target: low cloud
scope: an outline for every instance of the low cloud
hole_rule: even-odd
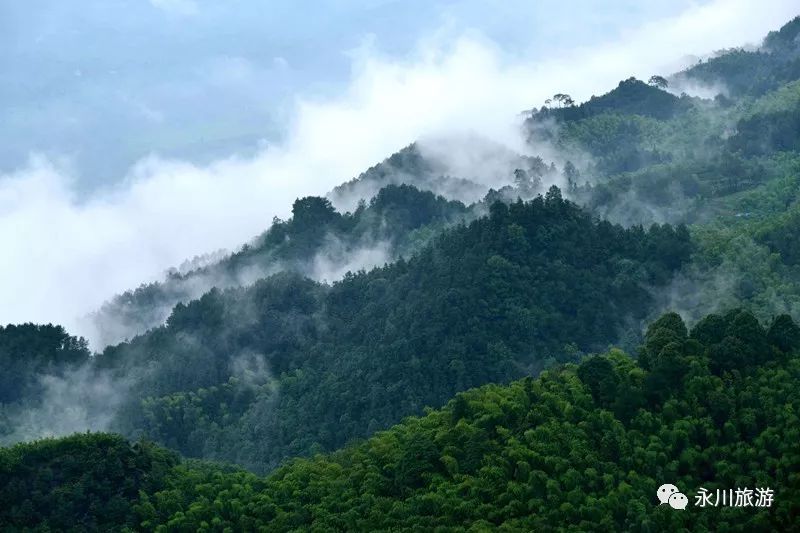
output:
[[[4,414],[8,417],[6,425],[14,431],[0,436],[0,444],[8,444],[87,431],[103,431],[109,429],[117,408],[126,396],[126,392],[133,379],[114,379],[108,373],[95,371],[87,364],[77,369],[68,371],[62,375],[43,374],[39,376],[39,383],[42,389],[41,395],[37,395],[35,403],[13,404],[7,408]]]
[[[349,272],[356,272],[360,270],[370,270],[375,267],[382,266],[394,258],[391,252],[391,248],[389,242],[380,242],[370,246],[351,248],[345,246],[335,238],[329,237],[325,246],[314,258],[311,265],[310,277],[320,282],[332,282],[340,279]]]
[[[247,352],[233,358],[230,363],[231,375],[245,385],[252,387],[259,387],[272,381],[273,377],[269,370],[267,363],[263,355],[255,353]]]
[[[0,264],[0,322],[60,322],[76,333],[86,332],[77,318],[87,314],[112,295],[159,278],[162,272],[190,257],[219,248],[233,249],[268,227],[274,216],[286,216],[294,198],[322,194],[418,138],[441,138],[476,133],[515,151],[526,149],[519,134],[519,111],[539,105],[553,92],[568,92],[579,101],[614,87],[619,79],[675,71],[674,58],[759,40],[767,31],[778,27],[795,13],[795,3],[775,0],[756,3],[736,0],[695,5],[677,17],[655,21],[627,32],[614,42],[569,50],[544,62],[530,63],[522,57],[510,57],[492,43],[473,35],[427,38],[413,54],[401,60],[390,59],[368,44],[352,53],[353,71],[349,88],[336,98],[323,100],[297,99],[285,141],[264,147],[252,157],[233,156],[203,166],[151,156],[137,164],[119,186],[80,200],[74,193],[69,171],[46,159],[33,157],[26,167],[0,178],[0,239],[5,259]],[[190,13],[194,2],[155,0],[157,7]],[[233,75],[242,75],[243,64],[232,64]],[[463,169],[463,160],[448,163]]]

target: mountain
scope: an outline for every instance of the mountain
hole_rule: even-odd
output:
[[[223,459],[265,472],[289,456],[334,449],[357,437],[363,437],[429,405],[438,406],[459,390],[489,382],[504,381],[535,372],[554,361],[604,347],[634,332],[653,302],[649,289],[665,285],[690,255],[691,246],[686,229],[661,226],[625,229],[598,221],[561,197],[554,187],[547,194],[528,203],[492,204],[490,216],[447,230],[413,257],[367,272],[351,274],[329,287],[292,274],[275,275],[244,289],[215,290],[188,305],[178,304],[165,325],[124,344],[108,348],[96,357],[96,366],[119,377],[137,375],[114,427],[128,435],[144,435],[190,456]]]
[[[500,187],[511,183],[515,169],[525,169],[542,161],[538,158],[526,157],[482,138],[470,137],[456,140],[429,140],[423,149],[416,143],[402,149],[350,181],[342,184],[317,201],[309,197],[301,202],[327,202],[342,217],[321,217],[316,232],[294,236],[292,220],[299,216],[293,208],[293,218],[287,221],[274,220],[269,229],[231,254],[221,251],[192,259],[177,268],[170,269],[163,280],[146,284],[113,297],[89,317],[93,343],[98,348],[123,341],[164,323],[174,305],[197,299],[213,287],[224,288],[248,285],[278,271],[293,271],[320,281],[334,281],[350,270],[369,269],[411,254],[442,228],[463,220],[471,220],[487,208],[480,203],[491,189],[487,183]],[[452,142],[458,150],[468,150],[476,164],[453,168],[447,153]],[[448,175],[454,171],[466,173],[485,184]],[[531,198],[538,190],[520,194],[525,198]],[[399,212],[406,212],[405,218],[395,219]],[[303,204],[296,203],[294,207],[303,210]]]
[[[723,51],[710,59],[700,62],[677,76],[678,81],[691,82],[722,88],[724,92],[733,97],[750,96],[759,96],[776,89],[785,83],[800,78],[800,17],[796,17],[777,31],[769,33],[757,50],[736,49]]]
[[[405,184],[465,203],[470,204],[482,198],[489,188],[471,180],[448,175],[450,171],[447,164],[439,160],[431,154],[426,155],[416,142],[400,150],[380,163],[368,169],[357,177],[334,188],[327,196],[334,205],[347,209],[354,209],[360,199],[371,198],[381,189],[387,186]],[[475,141],[483,151],[502,152],[502,148],[489,145],[485,142]],[[504,156],[511,159],[520,157],[516,154],[505,152]]]
[[[40,393],[41,386],[35,376],[43,374],[57,375],[88,362],[90,355],[86,341],[69,335],[62,326],[26,324],[16,325],[0,326],[0,385],[0,405],[11,403],[21,398],[31,397]]]
[[[562,107],[544,107],[538,111],[534,110],[527,120],[528,124],[544,121],[551,119],[557,122],[567,122],[590,118],[605,113],[612,113],[628,115],[640,115],[662,120],[673,118],[676,114],[688,109],[691,105],[691,100],[685,97],[679,98],[660,88],[653,86],[632,77],[620,82],[618,87],[600,96],[593,96],[587,101],[578,105],[573,105]]]
[[[520,123],[530,155],[472,144],[415,143],[326,196],[297,199],[291,220],[275,220],[268,231],[232,255],[198,260],[163,282],[118,296],[100,314],[136,333],[95,353],[58,326],[23,325],[0,328],[1,365],[0,438],[8,443],[96,428],[119,433],[76,435],[0,448],[0,526],[5,529],[78,529],[331,531],[508,530],[792,530],[799,517],[797,449],[800,364],[800,258],[797,235],[800,224],[800,77],[796,71],[799,18],[767,36],[758,50],[729,50],[651,85],[632,78],[581,105],[560,94],[562,107],[530,111]],[[771,506],[699,508],[693,502],[699,488],[710,490],[772,488]],[[690,500],[685,513],[657,504],[656,490],[666,482],[682,488]],[[693,88],[722,90],[714,99],[672,94]]]
[[[5,531],[121,531],[124,526],[137,524],[138,519],[132,504],[139,496],[166,488],[165,480],[179,460],[176,454],[145,443],[130,444],[119,436],[100,434],[73,435],[60,440],[47,440],[0,450],[0,497],[4,503],[0,512],[0,523]]]
[[[96,343],[100,348],[120,342],[164,323],[176,304],[191,302],[215,287],[224,288],[249,285],[257,280],[281,271],[295,272],[320,280],[336,280],[348,271],[378,266],[413,252],[425,243],[437,230],[476,216],[461,203],[404,184],[385,186],[367,203],[362,201],[352,212],[338,213],[327,198],[309,197],[294,202],[291,219],[285,221],[276,219],[268,230],[236,252],[221,258],[212,257],[205,265],[200,258],[181,270],[171,270],[164,281],[147,284],[114,297],[91,316],[96,334]]]
[[[365,441],[332,454],[295,460],[262,479],[249,473],[191,462],[170,467],[171,455],[148,448],[122,446],[114,436],[94,435],[21,445],[0,452],[0,491],[5,503],[0,522],[15,527],[81,523],[86,505],[72,495],[82,489],[102,520],[114,500],[118,524],[145,530],[393,531],[472,530],[539,531],[558,526],[568,530],[681,530],[708,531],[791,530],[800,514],[798,487],[800,422],[800,328],[786,315],[775,318],[766,330],[746,311],[736,310],[724,315],[708,315],[689,331],[678,315],[668,313],[649,326],[637,363],[618,349],[505,385],[489,385],[459,394],[443,408],[406,421]],[[711,492],[750,488],[752,506],[696,507],[680,512],[657,502],[657,489],[666,482],[676,485],[694,502],[700,488]],[[140,475],[119,484],[91,482],[91,476],[119,464],[118,454],[125,458],[117,476],[127,467]],[[17,488],[36,487],[50,495],[65,494],[70,506],[42,505],[55,497]],[[764,488],[773,491],[768,507],[759,494]],[[115,453],[93,456],[111,443]],[[54,479],[46,474],[55,466],[61,476]],[[138,496],[129,491],[139,483]]]

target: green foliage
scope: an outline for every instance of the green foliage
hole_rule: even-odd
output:
[[[604,349],[629,324],[645,318],[653,301],[647,287],[663,286],[690,256],[691,244],[687,229],[664,226],[626,229],[593,219],[553,189],[528,203],[494,204],[490,216],[447,231],[412,259],[364,273],[352,274],[330,287],[287,273],[256,282],[251,288],[210,292],[197,301],[177,306],[165,327],[99,354],[97,364],[121,375],[141,375],[114,427],[129,435],[142,433],[187,455],[236,462],[258,471],[268,470],[289,456],[334,449],[421,411],[424,406],[439,406],[458,391],[489,382],[502,382],[538,371],[555,358],[572,357],[564,347],[573,343],[577,352]],[[236,377],[238,360],[252,356],[263,368],[264,380],[249,384]]]
[[[504,386],[490,385],[460,394],[443,409],[405,422],[362,443],[331,455],[293,461],[267,478],[261,486],[237,490],[235,512],[219,511],[225,504],[205,504],[203,494],[195,495],[160,523],[188,530],[220,520],[214,529],[252,527],[273,531],[332,530],[403,531],[438,530],[444,531],[500,529],[507,531],[575,530],[655,530],[690,528],[694,531],[781,530],[792,527],[800,508],[795,479],[800,460],[796,444],[800,431],[796,412],[800,404],[800,359],[793,344],[790,353],[773,346],[782,359],[764,356],[760,365],[746,367],[726,366],[724,380],[709,371],[711,346],[685,341],[675,352],[687,362],[685,380],[668,384],[660,404],[652,407],[642,401],[654,370],[647,372],[619,352],[590,358],[577,367],[573,365]],[[777,493],[772,508],[693,508],[695,490],[739,487],[771,486]],[[656,488],[669,479],[690,496],[690,507],[683,514],[657,505]],[[650,331],[669,331],[686,338],[686,328],[673,314],[654,323]],[[726,328],[736,328],[743,314],[737,311],[723,318]],[[638,395],[631,418],[622,417],[616,412]],[[746,349],[760,349],[760,340],[748,339]],[[229,491],[230,481],[218,479],[218,488]]]
[[[643,167],[668,161],[668,155],[652,149],[650,140],[656,135],[661,124],[654,119],[635,115],[625,115],[613,113],[604,113],[585,119],[566,124],[561,135],[565,142],[565,148],[569,149],[570,144],[586,150],[594,157],[596,169],[606,175],[611,175],[638,170]]]
[[[112,531],[135,526],[140,520],[135,517],[133,506],[141,493],[150,493],[162,490],[165,478],[177,461],[176,454],[143,442],[130,444],[119,436],[103,434],[81,434],[57,440],[50,439],[0,450],[0,529],[7,531]]]
[[[800,50],[797,46],[800,17],[796,17],[776,32],[771,32],[766,38],[761,49],[756,51],[747,51],[740,49],[728,50],[704,62],[700,62],[683,73],[686,78],[710,85],[723,85],[731,95],[739,97],[745,95],[761,95],[787,82],[800,79]]]
[[[21,446],[0,452],[0,463],[13,505],[0,516],[3,529],[36,524],[57,528],[66,517],[81,516],[82,524],[127,526],[147,531],[481,531],[605,530],[609,531],[646,530],[739,531],[792,529],[800,512],[798,488],[800,421],[800,355],[796,325],[787,317],[778,318],[769,330],[793,332],[776,344],[765,344],[760,325],[745,311],[738,310],[701,321],[688,337],[683,321],[670,313],[648,327],[648,340],[669,331],[675,340],[663,346],[659,355],[684,362],[682,378],[672,382],[653,378],[663,370],[643,368],[618,350],[502,386],[494,384],[460,393],[441,409],[406,419],[400,424],[332,454],[293,460],[263,479],[239,470],[190,461],[173,467],[168,453],[144,465],[139,475],[114,478],[125,487],[90,478],[121,454],[123,466],[134,451],[115,437],[95,435]],[[772,507],[696,507],[694,495],[701,487],[711,491],[743,487],[770,487],[776,492]],[[67,506],[28,507],[29,483],[42,483],[56,465],[72,479],[89,480],[94,492],[84,493],[71,483],[69,493],[50,492],[48,498],[64,497]],[[664,482],[674,483],[689,497],[690,505],[683,513],[657,504],[656,489]],[[757,357],[714,362],[716,345],[735,335],[742,350],[758,353]],[[74,514],[77,507],[107,497],[84,516]],[[110,487],[117,488],[118,499],[108,498]],[[139,481],[139,493],[133,496],[132,486]]]
[[[532,116],[535,121],[550,118],[566,122],[579,120],[610,112],[625,115],[638,115],[661,119],[669,118],[686,108],[681,99],[667,92],[656,84],[650,85],[632,77],[619,83],[618,87],[600,97],[594,96],[587,101],[577,106],[567,105],[555,108],[544,108]]]
[[[767,338],[769,343],[783,352],[789,352],[793,346],[800,345],[800,327],[797,326],[789,315],[783,314],[776,317],[771,324],[767,333]]]
[[[538,157],[515,156],[514,187],[505,187],[470,207],[403,183],[453,195],[476,196],[477,185],[442,175],[443,167],[413,144],[324,197],[298,198],[289,221],[276,219],[266,233],[222,261],[198,261],[164,281],[119,296],[97,315],[138,331],[165,324],[90,359],[85,342],[53,326],[0,327],[0,418],[38,396],[40,375],[60,375],[91,361],[92,370],[133,382],[111,428],[132,437],[143,435],[187,456],[231,461],[269,477],[191,460],[178,464],[175,456],[143,442],[132,446],[114,435],[81,435],[0,450],[0,530],[291,531],[386,531],[707,530],[792,530],[798,518],[800,329],[790,316],[800,314],[800,44],[800,17],[767,37],[761,50],[728,50],[669,79],[623,80],[615,90],[577,106],[567,94],[555,95],[560,107],[535,111],[525,123],[532,142],[548,141],[563,157],[562,171]],[[655,489],[672,481],[691,497],[695,489],[770,486],[777,491],[773,508],[671,509],[656,506]],[[318,257],[342,257],[379,244],[394,263],[366,272],[351,272],[332,285],[309,280]],[[674,96],[661,89],[687,82],[721,86],[727,93],[712,100]],[[640,349],[636,360],[615,349],[594,357],[619,339]],[[658,309],[680,308],[653,321],[641,338],[640,325]],[[564,179],[566,196],[588,207],[580,209],[549,184]],[[333,208],[359,197],[374,197],[343,211]]]
[[[320,258],[345,264],[350,256],[365,248],[381,247],[389,259],[409,254],[425,245],[429,239],[424,236],[472,216],[463,204],[408,185],[389,185],[379,191],[370,201],[347,213],[338,213],[327,199],[316,197],[299,198],[293,205],[293,215],[287,222],[276,218],[269,230],[234,254],[204,266],[202,262],[188,266],[186,272],[172,271],[165,281],[147,284],[117,296],[103,306],[93,318],[104,343],[114,343],[162,324],[177,303],[184,303],[200,297],[211,286],[222,288],[243,285],[278,271],[296,272],[308,276],[318,275],[315,259]]]
[[[800,82],[793,82],[762,98],[754,103],[753,108],[737,123],[736,134],[729,141],[731,148],[744,154],[751,156],[768,154],[777,151],[800,151]]]
[[[0,400],[0,404],[17,402],[36,395],[39,391],[37,376],[41,374],[52,374],[57,375],[88,361],[89,353],[85,339],[70,336],[62,326],[24,324],[16,325],[0,326]]]
[[[783,262],[788,265],[800,265],[800,241],[797,237],[800,232],[800,212],[794,211],[788,213],[780,222],[765,230],[758,236],[758,240],[767,246],[770,250],[779,254]]]

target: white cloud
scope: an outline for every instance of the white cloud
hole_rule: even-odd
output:
[[[794,2],[726,0],[693,7],[677,17],[630,30],[618,41],[565,52],[535,65],[519,58],[512,61],[490,43],[467,35],[445,43],[440,39],[427,40],[414,56],[399,62],[383,57],[368,45],[354,54],[353,78],[346,92],[331,101],[298,100],[293,121],[283,143],[270,145],[252,158],[225,158],[205,167],[151,157],[138,164],[119,187],[79,201],[72,195],[69,175],[45,160],[35,159],[24,169],[0,178],[0,244],[5,258],[0,262],[0,323],[29,321],[62,323],[76,332],[83,332],[75,317],[93,310],[110,295],[158,277],[163,270],[193,256],[219,248],[233,248],[267,227],[274,215],[285,216],[296,196],[321,194],[417,138],[474,132],[514,147],[520,144],[516,131],[517,112],[540,104],[555,91],[565,91],[580,99],[612,89],[620,78],[670,72],[675,59],[757,40],[770,30],[778,27],[794,14]],[[186,8],[192,2],[153,0],[154,5]]]

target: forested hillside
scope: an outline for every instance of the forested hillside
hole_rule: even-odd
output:
[[[720,84],[732,97],[749,96],[759,96],[777,88],[782,84],[800,78],[800,41],[796,38],[800,32],[800,18],[795,18],[778,30],[769,33],[758,50],[737,49],[724,51],[680,74],[679,76],[709,84]]]
[[[114,297],[92,316],[99,348],[120,342],[164,323],[175,305],[197,299],[214,287],[221,288],[243,286],[280,271],[296,272],[315,279],[333,281],[348,271],[379,266],[415,251],[440,229],[475,216],[465,205],[404,184],[387,186],[376,193],[367,204],[363,201],[351,212],[342,213],[336,210],[327,199],[318,197],[299,198],[293,205],[291,218],[285,221],[276,218],[267,231],[236,252],[219,259],[213,256],[187,263],[182,270],[171,270],[163,282],[154,282]]]
[[[125,525],[138,525],[139,519],[131,505],[140,495],[164,489],[167,477],[179,460],[175,453],[144,443],[131,444],[119,436],[100,434],[76,435],[59,440],[49,440],[0,450],[0,496],[4,504],[0,507],[0,524],[4,531],[120,531]]]
[[[36,395],[39,391],[35,378],[39,373],[58,374],[80,365],[88,361],[90,354],[85,340],[72,337],[61,326],[24,324],[20,325],[0,326],[0,384],[0,405],[12,402],[20,398]]]
[[[355,208],[359,199],[372,197],[381,189],[387,186],[405,184],[468,204],[475,202],[484,196],[487,190],[485,186],[470,180],[449,175],[447,165],[430,155],[426,157],[416,143],[403,148],[380,163],[368,169],[357,177],[336,187],[327,195],[334,205],[347,209]],[[505,154],[511,159],[521,159],[520,154]]]
[[[595,220],[552,190],[529,203],[493,204],[490,216],[448,231],[412,258],[366,273],[351,274],[329,287],[289,273],[258,281],[250,288],[213,291],[193,303],[177,306],[164,327],[98,354],[95,365],[120,377],[140,374],[114,427],[128,435],[144,434],[189,456],[226,459],[264,472],[288,456],[333,449],[356,437],[365,436],[427,406],[439,406],[457,391],[489,382],[504,381],[536,372],[548,364],[607,346],[645,318],[652,302],[651,289],[665,285],[688,258],[692,248],[685,227],[624,228]]]
[[[688,330],[678,315],[667,314],[649,326],[637,362],[618,350],[546,371],[538,379],[526,378],[506,386],[489,385],[459,394],[442,409],[404,420],[402,424],[334,454],[295,460],[266,477],[190,462],[169,468],[173,456],[140,446],[125,448],[116,438],[97,435],[22,445],[0,452],[0,476],[5,505],[0,522],[18,527],[78,523],[88,504],[69,498],[70,507],[46,506],[47,496],[18,487],[36,487],[48,494],[83,492],[97,507],[100,520],[113,515],[119,525],[157,531],[251,530],[274,531],[447,531],[501,529],[507,531],[541,531],[557,525],[564,530],[670,530],[715,531],[791,530],[800,518],[800,450],[795,446],[800,436],[800,328],[786,315],[775,318],[765,330],[747,311],[736,310],[723,315],[709,315]],[[768,506],[702,508],[693,506],[682,512],[657,504],[656,490],[665,482],[674,483],[693,499],[696,491],[749,487],[772,488],[775,500]],[[109,483],[101,487],[91,478],[118,462],[140,474],[121,486]],[[115,453],[92,459],[100,446],[114,446]],[[127,489],[138,484],[138,497]],[[69,458],[71,469],[58,468]],[[56,478],[47,473],[58,467]]]
[[[800,233],[800,18],[795,18],[754,49],[724,50],[674,75],[625,79],[608,92],[578,104],[562,92],[520,118],[527,156],[491,146],[499,160],[485,166],[497,179],[475,182],[451,175],[441,148],[415,143],[324,196],[297,199],[288,220],[273,220],[268,230],[233,254],[196,259],[158,282],[117,296],[97,313],[98,353],[57,325],[0,326],[0,441],[8,444],[92,427],[112,432],[42,440],[0,449],[0,530],[308,531],[421,531],[672,530],[775,531],[798,529],[800,506]],[[698,489],[771,488],[776,500],[768,507],[701,509],[691,505]],[[673,482],[691,497],[684,513],[656,503],[656,488]],[[461,170],[486,155],[469,144]]]
[[[684,316],[696,319],[711,311],[745,305],[764,321],[779,313],[800,314],[800,271],[793,267],[789,231],[799,209],[800,165],[797,119],[799,108],[797,65],[800,61],[798,18],[768,36],[759,50],[725,50],[676,75],[651,79],[649,84],[633,79],[622,81],[616,89],[579,105],[552,104],[532,112],[524,124],[532,143],[551,143],[568,160],[564,167],[565,194],[597,215],[625,225],[664,222],[689,224],[696,251],[663,298],[662,308],[679,309]],[[669,95],[684,87],[698,87],[719,92],[715,99]]]
[[[0,443],[11,443],[37,435],[30,427],[43,425],[34,419],[38,417],[32,411],[32,407],[43,403],[55,384],[63,383],[67,377],[82,371],[92,359],[85,339],[70,336],[62,326],[23,324],[0,327]],[[61,419],[70,418],[62,414]],[[56,432],[57,427],[50,430]]]

